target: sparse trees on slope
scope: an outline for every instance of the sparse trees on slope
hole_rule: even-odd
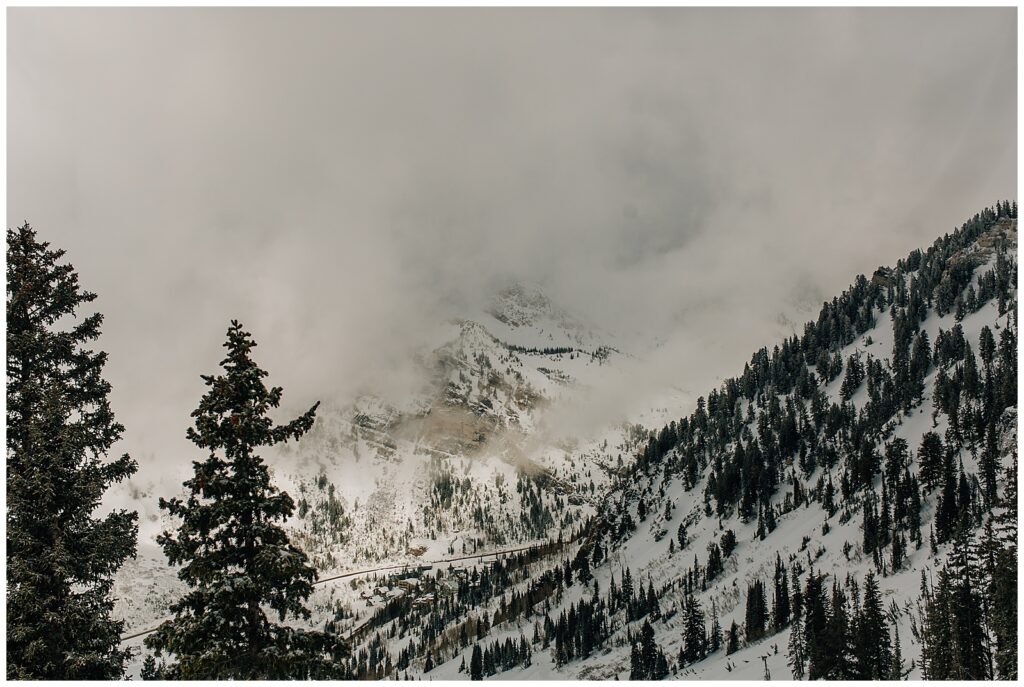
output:
[[[7,232],[7,678],[14,679],[109,680],[123,677],[128,651],[119,645],[123,622],[111,618],[113,575],[127,557],[135,555],[136,513],[118,509],[101,518],[92,516],[107,489],[136,472],[136,464],[127,454],[106,463],[105,457],[124,429],[114,418],[108,399],[110,385],[101,377],[107,354],[89,349],[100,333],[102,315],[96,313],[74,322],[80,307],[94,300],[95,294],[81,290],[75,268],[62,261],[65,252],[38,240],[36,232],[27,224]]]
[[[160,506],[182,522],[177,532],[164,532],[158,539],[172,565],[181,565],[179,576],[190,590],[170,608],[176,618],[164,623],[145,643],[159,654],[168,654],[172,662],[161,668],[162,677],[176,679],[282,679],[331,677],[339,674],[331,639],[322,633],[302,630],[272,621],[268,609],[282,622],[288,617],[304,619],[311,615],[305,604],[316,576],[304,553],[293,545],[279,524],[291,515],[295,506],[290,496],[272,485],[268,468],[255,450],[300,437],[312,427],[318,403],[292,422],[276,426],[267,414],[281,403],[282,388],[267,388],[262,381],[267,374],[250,357],[256,344],[235,320],[227,331],[222,374],[202,376],[209,389],[192,415],[196,419],[186,436],[207,454],[205,460],[194,462],[194,476],[184,483],[188,497],[160,501]]]

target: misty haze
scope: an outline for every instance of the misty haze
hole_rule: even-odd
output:
[[[634,679],[1017,679],[1017,8],[560,8],[19,8],[7,10],[7,678],[12,679]]]

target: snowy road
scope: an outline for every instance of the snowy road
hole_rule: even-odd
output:
[[[419,563],[407,563],[384,566],[339,574],[317,580],[314,585],[320,585],[339,580],[381,572],[425,566],[431,567],[447,563],[476,559],[481,563],[486,559],[495,558],[504,555],[528,551],[538,548],[543,544],[534,544],[485,553],[480,553],[447,558],[431,561],[426,561]],[[122,644],[131,640],[154,633],[162,623],[172,618],[167,616],[154,626],[148,629],[130,633],[121,637]]]

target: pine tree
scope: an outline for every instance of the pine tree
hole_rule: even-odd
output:
[[[686,597],[684,604],[684,626],[683,630],[684,650],[682,656],[687,664],[701,660],[707,652],[707,640],[703,612],[699,601],[691,594]]]
[[[140,673],[140,678],[144,681],[151,681],[159,679],[159,674],[157,665],[153,655],[149,654],[144,660]]]
[[[667,662],[662,651],[657,645],[654,638],[654,631],[649,621],[645,621],[642,627],[639,642],[633,644],[631,652],[631,680],[644,680],[661,679],[668,674]]]
[[[997,499],[997,475],[1001,466],[997,440],[996,424],[993,422],[988,424],[985,440],[985,444],[981,454],[979,464],[984,490],[985,505],[988,509],[992,508]]]
[[[803,597],[804,617],[803,615],[804,644],[808,661],[807,675],[812,680],[824,678],[831,665],[832,658],[826,638],[828,615],[822,576],[816,575],[812,569],[808,574]]]
[[[776,568],[774,575],[774,593],[772,619],[774,632],[778,632],[785,628],[790,622],[790,598],[788,588],[788,576],[781,560],[781,555],[777,554]]]
[[[733,620],[727,633],[726,652],[727,655],[731,655],[737,651],[739,647],[739,631],[735,622]]]
[[[1017,660],[1017,574],[1018,570],[1017,545],[1017,454],[1015,449],[1011,461],[1006,470],[1006,484],[1000,505],[1006,509],[994,518],[1002,544],[996,553],[989,588],[991,615],[989,622],[995,639],[993,654],[996,673],[1000,679],[1016,680],[1018,675]]]
[[[659,647],[657,654],[654,671],[651,676],[651,680],[662,680],[669,675],[669,669],[667,659],[663,652]]]
[[[858,354],[855,354],[850,356],[847,362],[846,371],[840,390],[841,398],[845,401],[849,401],[862,383],[865,377],[864,367]]]
[[[711,629],[708,638],[708,652],[711,653],[717,652],[721,647],[722,637],[722,631],[715,601],[713,599],[712,604]]]
[[[847,609],[847,598],[841,586],[836,580],[833,584],[832,596],[824,636],[824,646],[828,656],[828,668],[823,676],[827,679],[849,679],[852,673],[851,640],[851,631]]]
[[[108,487],[131,476],[138,466],[127,454],[106,463],[107,453],[125,429],[115,421],[108,399],[110,385],[101,377],[107,354],[89,349],[99,336],[103,317],[98,312],[76,321],[80,307],[97,297],[81,288],[73,266],[61,261],[66,253],[38,240],[36,232],[27,224],[7,232],[7,675],[8,679],[110,680],[123,677],[129,651],[119,645],[124,623],[111,618],[113,574],[136,550],[137,514],[120,509],[100,518],[92,516]]]
[[[471,680],[475,681],[479,681],[483,680],[483,662],[482,653],[479,644],[474,644],[471,656],[470,667],[470,672]]]
[[[922,437],[922,441],[918,451],[918,463],[921,483],[926,491],[930,491],[941,482],[942,474],[943,458],[945,451],[941,437],[934,432],[927,432]]]
[[[899,635],[898,628],[893,627],[893,647],[891,664],[886,679],[891,680],[903,680],[904,676],[904,671],[900,640]]]
[[[865,580],[862,605],[855,619],[853,631],[854,654],[853,659],[853,678],[862,680],[885,679],[888,675],[891,662],[891,650],[889,633],[878,588],[873,572],[869,572]]]
[[[804,631],[801,617],[796,615],[791,624],[791,631],[788,648],[788,664],[791,669],[792,675],[795,680],[799,680],[803,678],[805,674],[806,656],[806,648],[804,642]]]
[[[227,331],[227,357],[221,362],[223,374],[202,376],[209,389],[192,415],[196,419],[186,436],[208,455],[204,461],[194,461],[194,476],[183,484],[189,492],[187,498],[160,499],[160,506],[182,523],[177,532],[165,532],[157,538],[172,565],[180,565],[179,577],[190,589],[171,609],[175,619],[165,622],[145,643],[159,654],[168,653],[174,660],[166,666],[164,677],[172,679],[278,679],[331,677],[339,673],[335,646],[326,634],[273,623],[266,613],[269,608],[281,622],[288,617],[307,619],[311,615],[305,604],[316,576],[304,553],[291,544],[279,524],[293,514],[294,501],[271,484],[269,470],[255,450],[302,436],[313,424],[318,404],[288,424],[274,425],[267,413],[281,404],[282,388],[267,388],[262,381],[267,374],[250,357],[256,344],[236,320]]]
[[[748,586],[745,615],[745,626],[747,643],[751,643],[761,638],[764,634],[768,614],[764,587],[764,583],[758,579]]]
[[[646,672],[643,664],[639,645],[635,642],[631,644],[630,663],[630,680],[646,680]]]

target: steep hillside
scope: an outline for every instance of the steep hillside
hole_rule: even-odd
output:
[[[292,531],[321,571],[311,623],[336,633],[351,648],[348,669],[353,678],[658,679],[1013,677],[1016,663],[1016,628],[1017,206],[1006,203],[980,214],[927,249],[857,280],[799,333],[753,355],[740,374],[692,403],[680,396],[674,407],[694,409],[684,418],[654,410],[639,424],[623,424],[583,437],[561,436],[549,424],[546,408],[585,401],[590,388],[624,355],[535,292],[511,286],[481,315],[455,323],[421,359],[426,372],[421,393],[394,402],[366,395],[350,407],[327,409],[299,450],[276,457],[278,479],[300,503]],[[135,576],[120,582],[125,597],[163,599],[169,592],[139,557]],[[142,624],[157,616],[153,608],[120,608]]]
[[[929,248],[857,281],[845,294],[825,304],[817,321],[771,350],[757,351],[740,375],[700,400],[694,413],[651,434],[636,462],[603,497],[580,546],[533,565],[529,575],[452,614],[487,630],[439,643],[384,642],[392,653],[404,651],[409,673],[427,671],[432,678],[467,678],[478,646],[482,675],[605,679],[672,676],[688,678],[918,677],[1009,675],[1009,621],[990,612],[973,625],[946,617],[945,625],[976,631],[977,656],[935,631],[942,598],[969,609],[1010,603],[1005,579],[1016,580],[1016,488],[1017,240],[1016,207],[1007,204],[979,215]],[[1012,577],[995,562],[1013,563]]]

